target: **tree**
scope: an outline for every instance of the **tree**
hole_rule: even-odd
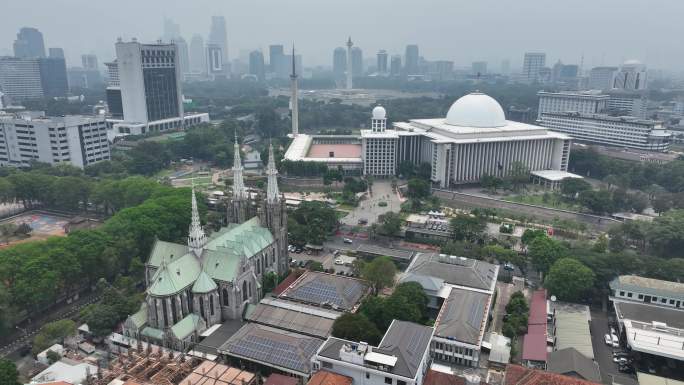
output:
[[[523,245],[529,245],[535,239],[539,237],[546,237],[546,231],[539,229],[526,229],[521,237],[521,241]]]
[[[371,262],[364,264],[361,277],[370,283],[374,293],[378,294],[383,288],[393,285],[396,272],[396,267],[393,261],[388,256],[375,257]]]
[[[56,343],[61,342],[63,339],[76,333],[76,325],[74,321],[67,319],[48,323],[43,326],[38,334],[34,337],[32,349],[33,354],[37,354],[41,352]]]
[[[529,310],[529,306],[522,292],[517,291],[512,294],[506,307],[506,317],[502,329],[503,334],[507,337],[514,338],[517,336],[526,333]]]
[[[288,231],[293,234],[292,238],[303,244],[309,243],[318,245],[322,244],[327,237],[337,226],[338,221],[335,211],[324,203],[317,201],[304,201],[299,206],[288,218]]]
[[[609,244],[609,240],[605,233],[598,237],[598,238],[592,247],[592,250],[597,252],[600,253],[604,253],[608,250]]]
[[[597,214],[612,213],[614,210],[612,197],[610,191],[606,190],[592,191],[594,190],[589,190],[579,193],[579,202],[593,213]]]
[[[506,179],[510,182],[513,187],[514,191],[519,191],[525,184],[529,182],[530,175],[530,171],[528,166],[523,163],[519,161],[516,161],[511,163]]]
[[[471,242],[475,242],[479,239],[486,228],[486,222],[481,218],[465,214],[459,214],[450,220],[450,226],[452,238],[459,241],[466,240]]]
[[[130,173],[145,175],[151,175],[169,165],[170,157],[166,147],[162,143],[151,141],[143,141],[128,152],[130,159],[127,163],[127,167]]]
[[[272,292],[275,287],[277,286],[278,282],[278,275],[274,272],[269,272],[264,275],[263,274],[262,282],[263,292],[266,293]]]
[[[561,192],[565,197],[573,198],[577,197],[580,192],[591,190],[592,187],[590,183],[583,179],[577,178],[565,178],[561,183]]]
[[[381,334],[376,325],[367,318],[364,314],[356,313],[344,313],[334,321],[331,333],[334,337],[354,341],[363,341],[373,345],[378,344],[381,338]]]
[[[0,384],[5,385],[20,385],[19,379],[19,374],[15,364],[11,361],[4,358],[0,358]]]
[[[380,232],[384,235],[393,236],[397,234],[401,229],[402,220],[400,214],[392,212],[387,212],[379,217],[380,226],[379,227]]]
[[[647,231],[647,239],[656,254],[664,258],[680,257],[684,256],[684,210],[672,210],[658,217],[652,222]]]
[[[498,188],[500,188],[503,182],[501,179],[493,175],[487,174],[483,174],[480,179],[480,182],[482,186],[483,187],[491,192],[496,192]]]
[[[554,263],[550,269],[545,281],[545,285],[551,294],[564,301],[577,301],[583,299],[586,293],[588,293],[594,284],[595,276],[592,270],[577,260],[572,258],[561,258]]]
[[[413,178],[408,181],[408,186],[407,195],[412,199],[422,199],[428,197],[430,194],[430,186],[428,180],[419,179],[417,178]]]
[[[541,272],[547,272],[551,266],[559,259],[563,257],[567,254],[566,248],[559,242],[545,236],[536,238],[530,243],[528,253],[533,265]]]

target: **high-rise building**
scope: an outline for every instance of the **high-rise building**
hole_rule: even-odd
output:
[[[526,52],[524,56],[522,76],[522,80],[528,83],[532,83],[540,81],[541,72],[543,67],[545,67],[545,61],[546,57],[545,53],[535,52]]]
[[[425,62],[426,73],[431,79],[436,80],[447,80],[453,78],[453,61],[441,60]]]
[[[82,62],[82,66],[84,70],[95,70],[95,71],[99,70],[97,56],[93,54],[85,54],[81,56]]]
[[[169,41],[175,40],[181,36],[180,25],[172,20],[168,18],[164,18],[163,33],[162,39],[166,42],[171,42]]]
[[[79,168],[104,160],[110,160],[110,151],[105,117],[74,116],[56,117],[47,118],[41,113],[25,112],[11,115],[0,117],[0,131],[3,135],[4,140],[0,142],[0,165],[22,167],[29,166],[32,161],[38,161],[51,164],[67,163]]]
[[[109,115],[114,119],[123,120],[123,110],[118,65],[117,61],[104,63],[107,69],[107,77],[108,81],[106,89],[106,97]]]
[[[471,74],[477,76],[477,77],[486,75],[487,73],[487,62],[485,61],[477,61],[472,63],[471,68]]]
[[[394,55],[391,57],[390,66],[390,72],[391,76],[398,76],[401,74],[402,64],[401,56],[399,55]]]
[[[226,22],[224,16],[212,16],[208,42],[210,44],[216,45],[220,48],[221,52],[221,61],[223,70],[226,74],[229,72],[227,68],[229,61]]]
[[[38,99],[44,96],[41,78],[39,59],[35,58],[0,57],[0,90],[14,103],[32,99]]]
[[[615,75],[612,88],[630,90],[645,90],[647,87],[647,73],[645,65],[636,60],[629,60],[624,62],[619,71]]]
[[[206,53],[204,44],[204,40],[200,34],[194,34],[191,40],[189,50],[189,59],[190,69],[191,73],[195,74],[199,74],[206,73],[207,69],[206,58]]]
[[[362,49],[356,46],[351,49],[351,57],[352,67],[351,65],[352,72],[351,70],[353,76],[362,76],[364,72],[363,61],[363,54]]]
[[[185,75],[190,73],[189,54],[187,42],[180,36],[178,36],[172,41],[176,44],[178,53],[180,71],[183,79],[185,78]]]
[[[377,72],[380,74],[387,74],[388,72],[388,54],[386,50],[380,50],[377,54]]]
[[[282,62],[284,59],[284,49],[283,45],[269,45],[269,70],[275,73],[282,64]]]
[[[407,75],[420,75],[419,60],[419,49],[418,45],[413,44],[406,46],[405,57],[405,63],[404,68]]]
[[[256,76],[259,81],[265,81],[265,69],[264,58],[263,54],[260,50],[256,50],[249,53],[249,73]]]
[[[506,75],[510,74],[510,60],[506,59],[505,59],[501,61],[501,66],[500,71],[502,75]]]
[[[341,47],[336,47],[333,53],[333,74],[335,78],[340,79],[344,78],[346,70],[347,60],[347,53],[345,48]]]
[[[603,66],[599,67],[595,67],[590,70],[588,85],[590,89],[604,90],[611,89],[613,85],[613,80],[618,69],[617,67],[609,66]]]
[[[541,118],[541,115],[545,113],[568,112],[576,112],[584,114],[596,114],[603,113],[606,109],[609,96],[596,91],[576,92],[547,92],[541,91],[537,93],[539,99],[538,114],[537,118]]]
[[[53,48],[49,48],[49,57],[54,58],[60,58],[64,59],[65,58],[63,49],[62,48],[54,47]]]
[[[45,57],[45,47],[42,33],[38,29],[29,27],[21,28],[13,45],[15,57],[22,58],[41,58]]]
[[[69,87],[67,77],[66,63],[64,58],[52,57],[47,58],[42,58],[38,59],[40,72],[41,84],[44,96],[49,97],[66,97]]]
[[[221,46],[217,44],[213,43],[208,43],[206,47],[207,63],[207,72],[208,76],[212,79],[224,77],[226,76],[226,69],[223,65],[227,64],[223,62],[223,54]]]

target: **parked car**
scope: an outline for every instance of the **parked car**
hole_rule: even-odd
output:
[[[297,264],[297,260],[295,259],[291,259],[290,265],[291,264],[292,266],[296,266]]]
[[[507,262],[504,265],[504,270],[511,271],[513,271],[515,269],[513,265],[511,263]]]
[[[631,360],[625,357],[613,357],[613,361],[616,363],[621,364],[627,364],[631,362]]]
[[[611,346],[612,346],[612,339],[610,334],[605,334],[604,337],[604,341],[606,345]]]
[[[632,365],[626,364],[624,365],[619,365],[618,368],[619,371],[625,373],[635,374],[636,373],[635,369]]]
[[[340,253],[340,251],[339,250],[335,250],[333,253],[334,256],[338,256]]]
[[[614,334],[611,334],[612,346],[615,347],[620,347],[619,340],[618,336]]]
[[[343,242],[348,244],[352,244],[353,242],[352,240],[348,238],[344,238],[343,241]]]
[[[334,264],[337,265],[343,265],[344,263],[344,261],[340,258],[338,258],[334,260]]]

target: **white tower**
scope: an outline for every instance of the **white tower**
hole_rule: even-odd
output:
[[[346,85],[346,89],[350,91],[353,87],[352,86],[352,54],[351,50],[353,45],[350,36],[346,44],[347,48],[347,58]]]
[[[372,132],[384,132],[386,129],[386,111],[384,107],[378,105],[372,110],[372,114],[371,125]]]
[[[192,189],[191,205],[192,209],[191,214],[191,223],[189,227],[188,242],[188,246],[195,255],[196,257],[200,257],[204,246],[206,245],[207,239],[206,235],[201,225],[197,205],[194,187]]]
[[[278,186],[277,177],[278,173],[275,164],[275,160],[273,148],[272,143],[269,146],[269,156],[266,174],[267,174],[267,203],[271,204],[278,203],[280,199],[280,194]]]
[[[233,173],[233,198],[243,200],[247,198],[247,192],[244,184],[243,175],[243,167],[241,163],[240,150],[239,144],[238,142],[237,133],[235,133],[234,154],[234,164],[232,169]]]
[[[292,72],[290,76],[291,82],[291,99],[290,103],[291,110],[292,132],[291,134],[293,138],[298,135],[298,84],[296,71],[295,64],[295,51],[293,45],[292,52]]]

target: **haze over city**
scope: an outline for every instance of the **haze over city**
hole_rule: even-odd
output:
[[[684,13],[684,2],[675,0],[635,1],[606,0],[602,1],[584,0],[565,2],[538,0],[499,1],[494,0],[462,1],[353,0],[341,2],[310,0],[286,1],[267,0],[255,1],[216,1],[206,0],[178,2],[159,0],[105,2],[82,0],[56,1],[27,0],[6,2],[0,15],[0,53],[9,54],[18,29],[27,25],[40,29],[46,37],[46,46],[64,48],[68,63],[78,63],[82,53],[95,53],[104,61],[114,58],[114,43],[117,37],[128,39],[135,37],[144,42],[155,42],[162,34],[164,16],[181,25],[181,34],[187,40],[196,33],[207,37],[211,15],[226,16],[230,59],[260,47],[266,52],[269,44],[296,44],[306,66],[330,65],[333,47],[342,46],[349,34],[368,55],[384,48],[391,53],[403,53],[406,44],[419,44],[423,57],[433,60],[453,60],[456,67],[469,66],[472,61],[483,60],[496,63],[509,58],[513,69],[522,66],[522,51],[545,51],[549,62],[559,60],[579,64],[583,54],[585,68],[602,65],[617,65],[628,59],[639,59],[653,69],[680,70],[678,64],[684,61],[684,52],[678,44],[684,34],[681,17]]]

